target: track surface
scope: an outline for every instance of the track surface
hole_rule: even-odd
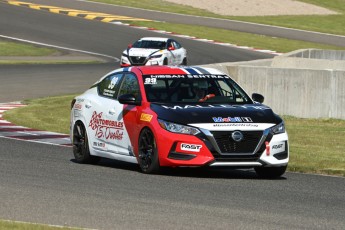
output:
[[[259,180],[253,171],[220,170],[207,171],[193,169],[173,170],[161,175],[146,175],[139,172],[137,166],[113,161],[104,161],[99,165],[81,165],[73,162],[70,148],[36,144],[5,139],[0,139],[0,150],[1,154],[0,169],[1,174],[0,181],[0,218],[93,228],[112,229],[344,229],[344,179],[318,176],[286,173],[286,177],[279,180]]]
[[[338,229],[344,229],[345,198],[344,194],[345,182],[344,178],[329,177],[288,173],[279,180],[259,180],[253,171],[227,170],[209,170],[186,169],[170,170],[160,175],[147,175],[140,173],[136,165],[104,160],[98,166],[77,164],[73,162],[72,149],[64,147],[45,145],[0,138],[0,219],[7,219],[61,225],[106,229]],[[118,57],[128,43],[142,36],[158,36],[150,32],[92,21],[7,5],[0,3],[0,30],[3,35],[11,36],[96,52]],[[1,89],[1,100],[6,100],[78,92],[83,90],[113,66],[104,64],[99,66],[46,66],[39,70],[36,66],[0,67]],[[195,64],[263,58],[265,55],[241,50],[231,49],[189,40],[179,39],[188,49]]]
[[[26,0],[29,2],[47,5],[53,5],[63,7],[78,7],[78,9],[115,14],[133,17],[133,16],[143,18],[174,23],[206,26],[243,32],[259,34],[265,35],[273,37],[278,37],[320,43],[345,47],[345,36],[340,36],[329,34],[287,28],[244,22],[231,20],[211,18],[205,18],[196,16],[180,15],[170,13],[166,13],[154,11],[149,11],[145,10],[119,6],[113,6],[79,0]]]
[[[143,36],[159,36],[172,37],[149,31],[139,30],[134,28],[91,20],[63,15],[50,13],[46,11],[38,10],[10,5],[0,2],[0,29],[2,35],[11,36],[34,41],[99,53],[120,58],[123,51],[131,43]],[[242,61],[265,58],[271,58],[272,55],[245,50],[230,48],[218,45],[214,45],[182,38],[178,38],[182,45],[187,48],[188,54],[189,64],[193,65],[223,62]]]

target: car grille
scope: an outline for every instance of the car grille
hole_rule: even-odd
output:
[[[261,131],[244,131],[242,132],[243,136],[243,140],[239,142],[234,141],[231,137],[232,132],[214,131],[212,133],[216,141],[218,146],[221,151],[221,153],[236,154],[253,154],[255,149],[258,145],[263,134],[263,132]]]
[[[146,60],[146,57],[130,56],[130,60],[133,66],[134,65],[144,65]]]

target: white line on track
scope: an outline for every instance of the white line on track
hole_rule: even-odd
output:
[[[113,59],[117,62],[121,61],[120,60],[119,58],[111,56],[98,53],[86,51],[84,50],[74,49],[60,46],[52,45],[50,44],[37,42],[29,40],[13,37],[8,36],[4,35],[0,35],[0,38],[4,38],[13,40],[18,41],[24,42],[37,45],[49,47],[66,50],[87,54],[104,57],[108,58]]]

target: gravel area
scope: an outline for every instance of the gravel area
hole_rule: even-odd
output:
[[[184,5],[191,6],[196,8],[205,9],[214,13],[222,15],[237,16],[259,16],[282,15],[319,15],[336,14],[336,12],[317,6],[293,0],[165,0],[165,1]]]

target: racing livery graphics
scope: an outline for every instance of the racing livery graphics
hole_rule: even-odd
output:
[[[71,131],[70,135],[73,145],[73,150],[76,161],[82,163],[95,163],[104,157],[138,164],[144,173],[157,173],[161,167],[171,167],[188,166],[254,168],[257,174],[262,177],[278,177],[285,173],[289,158],[288,138],[283,120],[267,106],[263,104],[263,96],[255,93],[251,97],[235,82],[227,75],[215,69],[195,67],[151,66],[118,68],[103,77],[81,95],[76,97],[71,103]]]
[[[123,51],[120,63],[121,67],[137,66],[148,65],[187,65],[187,58],[186,49],[183,48],[180,43],[173,39],[164,38],[156,37],[145,37],[136,41],[133,45],[131,43],[127,49]],[[148,82],[151,79],[147,79]]]

